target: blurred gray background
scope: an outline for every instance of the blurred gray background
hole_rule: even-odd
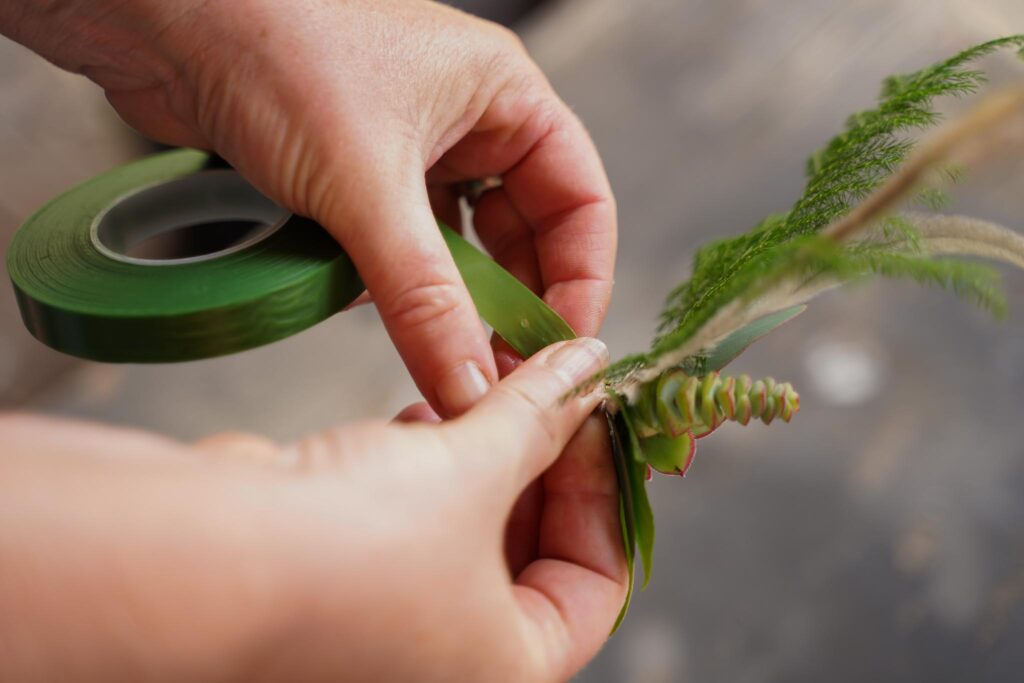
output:
[[[637,597],[628,622],[578,680],[587,682],[1024,681],[1024,274],[1006,271],[1011,316],[999,324],[948,294],[901,283],[876,283],[829,296],[743,356],[736,369],[792,380],[803,393],[802,411],[789,427],[725,428],[703,443],[687,479],[659,478],[651,487],[658,523],[655,571],[650,589]],[[702,242],[747,229],[769,212],[786,209],[801,191],[803,161],[854,110],[870,106],[882,76],[919,67],[974,42],[1024,30],[1024,3],[1014,0],[565,0],[561,2],[467,2],[469,8],[514,24],[558,90],[587,124],[604,156],[620,205],[621,244],[615,296],[604,334],[616,355],[646,347],[663,295],[686,275],[693,250]],[[392,414],[417,396],[373,311],[365,307],[272,346],[216,360],[154,367],[99,365],[66,358],[36,343],[21,326],[10,290],[0,287],[0,406],[82,417],[158,430],[186,439],[226,429],[253,430],[286,440],[337,422]],[[0,40],[0,248],[31,210],[70,185],[142,153],[148,146],[120,125],[96,88]],[[1023,175],[967,183],[954,206],[1021,229]],[[1005,54],[986,63],[999,75],[1024,74]]]

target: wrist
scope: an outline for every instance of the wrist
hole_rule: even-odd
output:
[[[63,69],[84,75],[109,90],[149,87],[170,81],[177,69],[173,42],[177,37],[191,33],[185,28],[196,20],[194,16],[206,4],[204,0],[143,0],[139,2],[116,2],[112,0],[15,0],[0,4],[0,33],[29,48]]]
[[[48,22],[48,18],[54,13],[57,5],[62,4],[57,0],[12,0],[8,2],[0,3],[0,34],[36,51],[42,53],[36,46],[46,42],[45,36],[41,35]]]

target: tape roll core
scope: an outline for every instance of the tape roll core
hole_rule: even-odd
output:
[[[93,221],[90,234],[96,249],[111,259],[142,265],[173,265],[213,259],[241,250],[267,237],[282,226],[291,214],[261,194],[232,169],[213,169],[135,190],[117,199]],[[194,236],[202,231],[194,229],[220,225],[251,225],[222,248],[205,253],[182,257],[161,253],[172,241],[160,238],[187,232]],[[131,255],[147,242],[157,242],[144,257]]]

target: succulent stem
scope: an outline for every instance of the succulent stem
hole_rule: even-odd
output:
[[[661,436],[676,437],[689,433],[698,438],[708,434],[726,421],[733,421],[746,425],[753,419],[759,419],[767,425],[777,418],[788,422],[799,409],[799,396],[790,383],[779,383],[770,377],[754,381],[746,374],[737,377],[720,375],[717,371],[701,377],[688,376],[682,369],[676,368],[663,373],[658,379],[642,386],[629,414],[639,437]]]

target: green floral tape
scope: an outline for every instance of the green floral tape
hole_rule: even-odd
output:
[[[151,363],[181,361],[233,353],[285,338],[324,320],[354,301],[364,288],[351,260],[327,232],[310,220],[286,214],[210,155],[193,150],[174,150],[120,167],[75,187],[37,211],[17,232],[8,251],[8,268],[25,325],[36,338],[61,352],[98,361]],[[524,357],[553,342],[574,337],[571,328],[536,295],[456,233],[442,225],[442,231],[482,317]],[[204,236],[231,221],[253,227],[256,234],[212,253],[182,257],[176,254],[141,257],[132,248],[181,228],[200,227]]]
[[[575,338],[575,333],[565,320],[521,282],[486,255],[482,253],[453,230],[442,224],[441,231],[480,316],[523,358],[527,358],[550,344]]]
[[[208,171],[215,162],[205,152],[177,150],[145,158],[94,178],[66,192],[33,215],[15,235],[8,252],[8,268],[25,325],[41,342],[70,355],[107,362],[168,362],[210,357],[241,351],[287,337],[320,322],[350,304],[364,289],[351,260],[322,228],[307,219],[285,215],[275,231],[252,243],[206,259],[177,259],[156,263],[112,255],[124,235],[115,219],[105,226],[110,245],[98,240],[97,232],[104,216],[118,217],[112,207],[133,205],[128,198],[197,174],[233,174],[231,170]],[[171,194],[163,206],[138,202],[120,221],[135,219],[159,228],[162,212],[178,213],[179,219],[188,220],[190,207],[176,205]],[[227,200],[236,210],[252,198],[238,184],[226,186]],[[203,206],[212,199],[192,186],[193,222],[202,222]]]

